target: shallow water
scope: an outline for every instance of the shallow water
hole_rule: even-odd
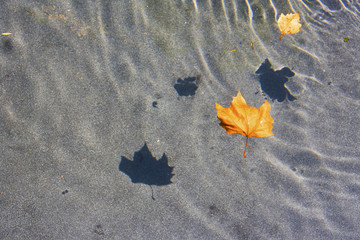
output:
[[[360,88],[359,53],[359,3],[347,1],[148,1],[135,0],[131,1],[92,1],[86,4],[79,1],[9,1],[0,3],[0,31],[13,34],[0,37],[0,239],[358,239],[360,235],[358,226],[360,190],[359,113]],[[266,138],[249,138],[246,160],[243,156],[246,138],[240,135],[228,135],[218,124],[215,102],[227,108],[239,89],[249,105],[259,107],[266,100],[270,101],[274,136]],[[275,71],[288,67],[295,75],[287,78],[286,88],[295,100],[274,101],[261,89],[260,74],[255,73],[267,58]],[[300,33],[281,37],[276,21],[280,14],[299,12],[302,26]],[[120,164],[130,160],[125,171]]]

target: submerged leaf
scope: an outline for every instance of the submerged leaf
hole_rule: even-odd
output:
[[[248,106],[245,100],[239,91],[237,96],[232,98],[233,100],[229,108],[225,108],[220,105],[215,103],[217,111],[217,118],[221,121],[220,125],[225,129],[227,134],[239,134],[243,135],[247,137],[245,149],[244,154],[245,159],[246,157],[245,153],[249,136],[250,137],[266,137],[274,135],[272,132],[273,125],[272,127],[273,120],[270,114],[271,106],[265,99],[265,103],[259,108]]]
[[[281,41],[282,36],[288,34],[292,34],[300,32],[300,27],[302,26],[300,23],[300,17],[299,13],[283,15],[282,12],[278,20],[278,24],[281,34],[280,39]]]

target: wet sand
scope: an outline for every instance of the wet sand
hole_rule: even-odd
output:
[[[360,71],[358,66],[359,52],[359,17],[360,5],[327,1],[307,3],[299,1],[264,1],[231,1],[225,4],[220,1],[137,1],[116,1],[66,2],[8,1],[0,3],[0,31],[13,33],[0,39],[0,239],[358,239],[360,235],[359,224],[360,173],[359,130]],[[250,138],[247,147],[247,159],[243,158],[246,136],[226,134],[216,116],[215,102],[227,108],[239,89],[250,106],[260,107],[266,99],[270,102],[274,136],[263,138]],[[265,79],[285,78],[286,97],[280,101],[262,90],[260,68],[267,58],[271,66],[266,70],[279,73],[285,67],[295,75],[266,75]],[[299,12],[302,26],[300,33],[281,37],[276,21],[280,13]]]

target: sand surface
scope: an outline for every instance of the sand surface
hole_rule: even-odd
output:
[[[267,239],[360,239],[360,153],[359,149],[360,75],[360,4],[350,0],[282,1],[199,1],[151,0],[113,1],[27,1],[15,0],[0,2],[0,32],[13,34],[0,37],[0,239]],[[260,107],[266,99],[270,102],[274,137],[249,139],[246,160],[243,156],[246,137],[239,135],[228,135],[218,122],[215,102],[227,108],[239,89],[249,105]],[[262,91],[260,80],[278,78],[256,73],[267,59],[271,65],[267,70],[280,74],[284,67],[295,74],[285,77],[285,98],[280,101]],[[299,12],[302,28],[298,34],[280,36],[277,20],[280,14]]]

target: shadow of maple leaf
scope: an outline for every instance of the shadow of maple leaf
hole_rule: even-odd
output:
[[[119,165],[119,170],[129,176],[133,183],[141,183],[149,185],[152,190],[151,186],[154,185],[159,186],[171,184],[171,179],[174,175],[172,172],[174,167],[168,166],[168,159],[165,153],[158,161],[153,157],[145,141],[144,146],[137,152],[134,153],[133,161],[130,160],[123,156],[121,157],[121,161]],[[152,198],[154,198],[152,193]]]
[[[262,63],[258,70],[254,73],[260,74],[260,82],[262,90],[273,100],[278,100],[278,102],[281,102],[288,98],[288,100],[292,101],[296,99],[289,91],[284,84],[288,81],[288,77],[292,77],[296,74],[287,67],[285,67],[280,70],[274,71],[268,59],[265,59],[264,63]]]
[[[174,87],[177,92],[179,96],[194,96],[197,89],[198,88],[197,83],[200,78],[200,76],[195,76],[197,77],[192,77],[184,78],[184,80],[183,80],[180,78],[178,79],[176,85],[175,83]]]

